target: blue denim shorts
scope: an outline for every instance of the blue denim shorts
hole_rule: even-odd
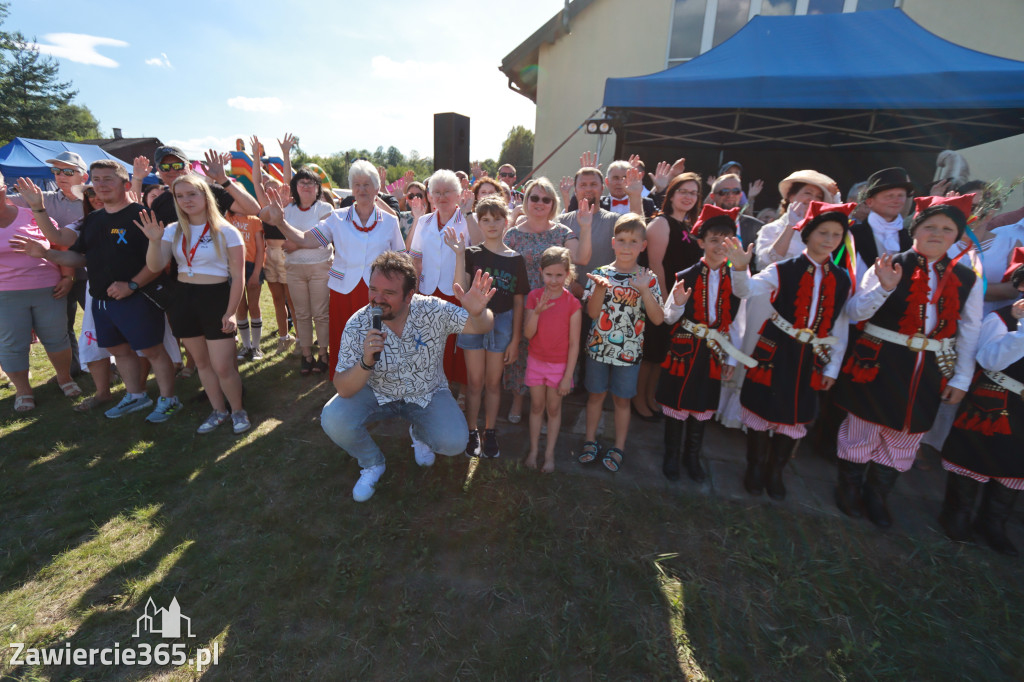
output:
[[[494,315],[494,324],[492,330],[484,334],[458,334],[456,347],[466,350],[477,350],[482,349],[489,352],[504,353],[511,341],[513,322],[513,310]]]
[[[636,395],[640,364],[624,366],[607,364],[594,359],[588,353],[585,357],[585,368],[584,385],[589,393],[600,394],[609,391],[616,397],[630,399]]]

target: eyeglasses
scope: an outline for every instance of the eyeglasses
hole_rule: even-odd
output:
[[[700,192],[692,190],[677,190],[676,194],[687,197],[698,197]]]
[[[78,169],[72,169],[52,167],[51,170],[55,176],[61,175],[68,176],[72,176],[77,173],[82,172]]]
[[[315,188],[319,184],[314,181],[310,180],[301,180],[297,182],[297,186],[301,187],[310,188]]]
[[[529,196],[529,201],[535,203],[540,202],[546,205],[549,205],[553,203],[552,197],[533,194]]]
[[[185,167],[185,162],[174,162],[170,163],[159,163],[159,170],[164,172],[173,171],[182,171]]]
[[[742,193],[742,189],[738,188],[732,188],[730,189],[721,189],[716,191],[716,194],[719,196],[738,195]]]
[[[436,190],[430,190],[433,195],[437,197],[447,197],[455,195],[459,193],[457,190],[447,189],[449,190],[434,191]]]
[[[406,199],[407,201],[413,199],[424,199],[424,195],[421,193],[412,193],[406,195]]]
[[[499,172],[499,177],[506,178],[512,178],[516,177],[516,173],[514,172]]]

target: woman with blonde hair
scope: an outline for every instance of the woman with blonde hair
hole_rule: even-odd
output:
[[[171,187],[178,221],[165,227],[152,212],[143,212],[135,223],[150,241],[146,257],[148,269],[160,273],[173,256],[178,266],[178,280],[167,313],[174,334],[182,340],[190,356],[194,358],[203,387],[214,411],[196,430],[201,434],[208,433],[230,419],[237,435],[250,429],[250,422],[242,403],[242,386],[235,359],[236,312],[244,288],[244,244],[240,232],[223,218],[205,181],[199,175],[189,174],[175,180]]]

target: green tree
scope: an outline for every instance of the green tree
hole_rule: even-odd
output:
[[[0,146],[19,136],[42,139],[63,139],[76,140],[100,137],[97,121],[86,107],[70,103],[77,93],[69,82],[59,80],[58,62],[41,54],[20,32],[3,31],[2,26],[8,15],[9,3],[0,1],[0,104]]]
[[[518,178],[524,178],[532,171],[532,165],[534,141],[534,133],[523,126],[516,126],[511,129],[502,146],[498,161],[499,166],[506,163],[510,163],[516,168]]]

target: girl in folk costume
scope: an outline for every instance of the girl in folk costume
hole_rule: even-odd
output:
[[[787,494],[781,477],[797,440],[807,435],[805,425],[816,418],[818,410],[818,392],[830,390],[839,374],[846,345],[849,323],[843,311],[853,285],[847,272],[831,262],[831,254],[845,239],[854,204],[828,204],[812,200],[803,219],[795,227],[806,249],[797,257],[768,265],[766,269],[751,278],[746,271],[753,252],[751,246],[744,251],[737,239],[730,240],[729,257],[733,264],[733,283],[736,294],[741,298],[771,294],[772,313],[762,325],[759,338],[752,354],[756,366],[748,370],[740,395],[741,420],[747,427],[747,464],[744,485],[749,494],[759,495],[764,488],[773,499],[782,500]]]
[[[736,321],[742,301],[733,293],[731,272],[727,264],[728,238],[736,236],[739,207],[727,211],[710,204],[704,206],[691,232],[705,255],[696,264],[675,274],[675,284],[664,306],[666,325],[671,325],[669,348],[657,383],[656,397],[666,418],[665,423],[663,473],[670,480],[678,480],[680,476],[679,453],[682,448],[684,464],[690,479],[702,483],[706,476],[699,459],[706,421],[713,417],[718,406],[722,381],[731,377],[738,360],[753,367],[756,363],[738,350],[742,337]],[[686,437],[683,441],[684,426],[687,422]]]
[[[444,241],[445,228],[453,228],[456,240],[461,235],[467,247],[472,245],[468,223],[459,206],[461,183],[453,171],[441,169],[435,172],[428,180],[428,193],[435,210],[419,219],[409,245],[409,254],[413,257],[418,276],[418,293],[433,296],[460,305],[454,294],[453,285],[456,263],[455,255]],[[443,363],[445,375],[450,382],[465,384],[467,380],[466,368],[462,351],[456,348],[456,334],[448,336]]]
[[[849,413],[839,429],[837,506],[847,515],[860,517],[862,508],[874,524],[885,529],[893,524],[885,501],[900,473],[911,467],[922,435],[930,429],[941,402],[959,404],[970,384],[982,314],[982,284],[971,267],[948,257],[947,251],[963,234],[971,202],[970,195],[944,199],[929,197],[915,199],[917,211],[909,227],[914,247],[900,254],[881,256],[864,275],[859,290],[847,304],[846,314],[860,329],[843,369],[835,402]]]
[[[1019,491],[1024,487],[1024,379],[1024,297],[1015,302],[991,313],[984,318],[978,343],[977,360],[978,368],[971,388],[963,403],[943,450],[943,467],[948,471],[945,500],[939,520],[949,538],[955,541],[971,540],[970,516],[974,508],[979,486],[984,485],[981,507],[973,528],[997,551],[1016,558],[1018,551],[1006,534],[1005,525]],[[1024,258],[1011,265],[1009,280],[1018,292],[1024,293]]]

